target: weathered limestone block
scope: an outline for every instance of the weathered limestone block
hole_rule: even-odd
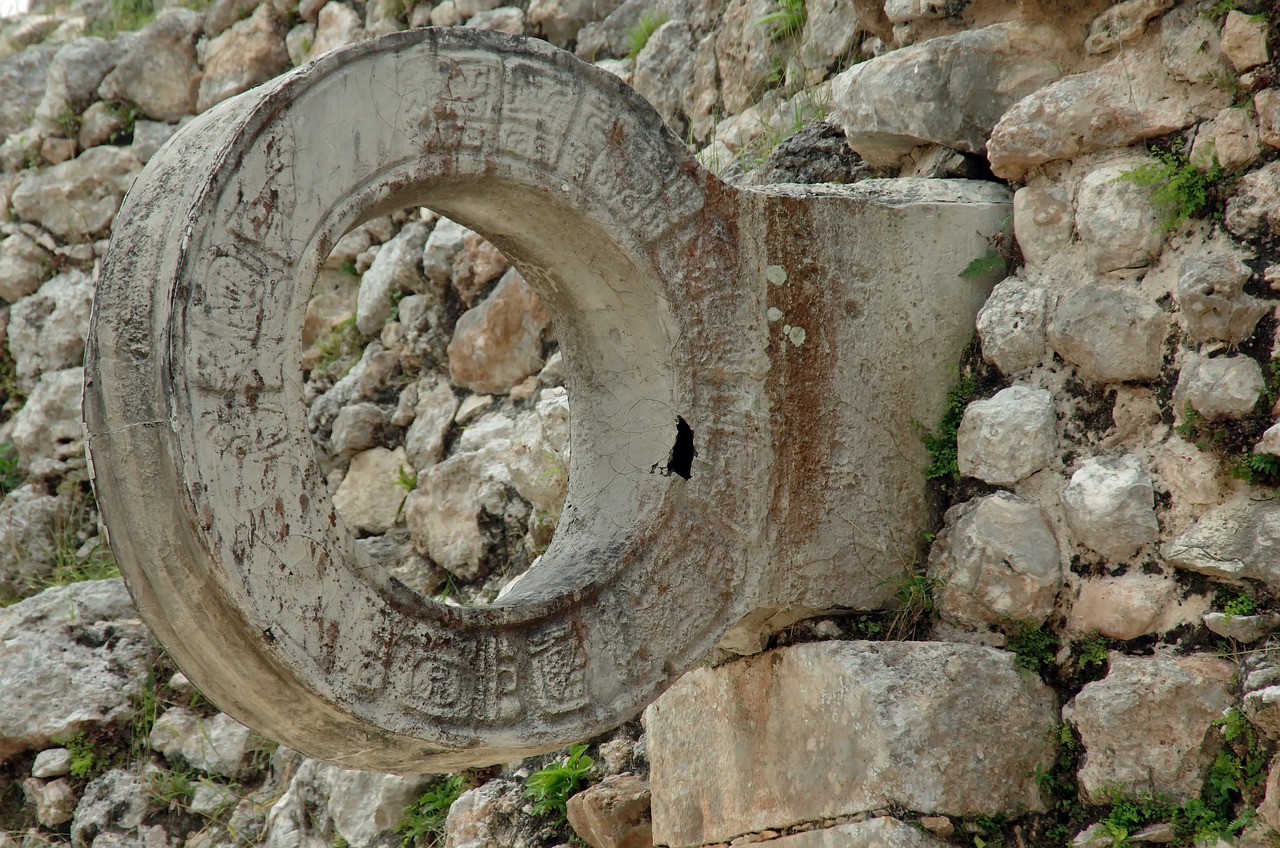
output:
[[[74,240],[83,240],[105,234],[115,216],[124,195],[142,164],[128,148],[101,146],[86,151],[77,158],[54,166],[44,171],[29,173],[10,197],[13,209],[20,217],[38,224],[57,235]]]
[[[454,258],[451,274],[452,285],[465,305],[472,306],[475,299],[491,282],[500,278],[508,270],[510,263],[497,247],[487,241],[479,233],[464,231],[461,249]]]
[[[542,334],[550,321],[550,316],[534,291],[517,271],[511,270],[504,277],[492,294],[459,318],[448,350],[450,375],[455,384],[477,393],[504,394],[528,376],[540,370],[543,364],[541,345]]]
[[[742,623],[755,639],[773,611],[887,604],[901,559],[928,523],[924,447],[901,435],[941,416],[952,372],[991,284],[959,276],[1010,210],[1009,191],[990,183],[937,180],[867,181],[849,186],[733,188],[702,169],[648,105],[615,78],[543,43],[477,30],[420,28],[353,45],[209,109],[178,131],[135,182],[102,266],[84,404],[96,487],[114,547],[149,622],[203,693],[270,737],[343,766],[414,772],[512,760],[597,734],[632,716]],[[305,412],[296,373],[310,288],[330,248],[359,221],[422,205],[467,223],[510,257],[556,322],[567,382],[575,387],[566,515],[541,560],[494,607],[458,608],[422,600],[358,550],[349,527],[339,520],[310,436],[328,437],[341,406],[378,396],[399,369],[399,354],[372,341],[357,366]],[[501,537],[523,533],[529,514],[503,490]],[[902,243],[928,243],[934,248],[903,257]],[[445,462],[420,477],[416,501]],[[338,134],[314,145],[316,126]]]
[[[1280,147],[1280,89],[1269,88],[1258,92],[1253,98],[1254,110],[1258,118],[1259,132],[1259,140],[1265,145],[1272,148]]]
[[[145,677],[157,648],[141,623],[119,578],[59,586],[0,610],[0,643],[5,646],[4,662],[0,667],[0,699],[6,706],[0,713],[0,762],[27,748],[45,748],[53,738],[66,738],[90,727],[125,720],[133,713],[132,696]]]
[[[34,808],[37,820],[43,826],[53,828],[70,821],[74,814],[78,799],[69,782],[65,778],[51,781],[46,781],[34,778],[29,778],[23,781],[22,788],[28,804]]]
[[[1280,233],[1280,162],[1272,162],[1246,174],[1240,179],[1235,192],[1227,201],[1224,218],[1224,224],[1228,231],[1243,239]]]
[[[1202,619],[1207,629],[1214,633],[1244,644],[1254,642],[1280,629],[1280,614],[1250,615],[1236,615],[1218,612],[1211,612],[1203,615]]]
[[[81,395],[84,376],[83,368],[77,367],[56,371],[46,372],[40,376],[22,408],[13,418],[12,443],[18,448],[21,467],[34,477],[65,474],[70,467],[84,464],[84,435],[80,420]]]
[[[562,387],[543,391],[533,414],[523,417],[516,426],[511,438],[511,447],[507,466],[512,482],[518,493],[551,522],[559,518],[567,489],[569,460],[569,407],[567,393]]]
[[[1067,626],[1071,631],[1084,635],[1098,633],[1109,638],[1127,640],[1159,631],[1161,617],[1169,605],[1175,602],[1179,589],[1176,581],[1169,577],[1131,572],[1120,577],[1091,579],[1081,582],[1078,598],[1073,602]]]
[[[918,827],[887,816],[880,816],[865,821],[806,831],[768,841],[770,848],[941,848],[950,844],[923,831]]]
[[[482,576],[492,567],[491,542],[482,525],[504,514],[507,504],[505,488],[511,482],[505,464],[498,459],[495,450],[471,451],[455,454],[444,461],[433,465],[419,479],[419,485],[404,502],[405,520],[417,549],[445,569],[466,580]]]
[[[127,839],[142,848],[164,848],[168,843],[167,833],[162,826],[145,827],[141,825],[151,805],[151,791],[146,777],[132,770],[112,769],[88,783],[77,807],[71,830],[72,848],[90,848],[98,837],[103,837],[98,844]]]
[[[0,298],[11,303],[36,291],[51,266],[51,255],[34,240],[22,233],[17,233],[0,240]]]
[[[405,777],[322,765],[316,771],[316,783],[323,787],[327,802],[326,809],[335,829],[354,848],[363,848],[385,842],[386,834],[395,830],[404,820],[405,812],[421,795],[431,782],[431,777],[418,775]]]
[[[0,89],[6,93],[0,104],[0,140],[10,135],[21,132],[30,125],[33,113],[38,106],[45,91],[50,67],[59,45],[46,43],[10,56],[0,57]]]
[[[1270,308],[1267,303],[1244,293],[1243,288],[1253,272],[1236,255],[1203,254],[1185,257],[1180,267],[1176,291],[1178,304],[1183,314],[1188,336],[1195,341],[1222,340],[1235,345],[1251,335],[1258,321]]]
[[[71,269],[45,282],[38,291],[14,303],[10,309],[7,337],[19,384],[25,391],[30,391],[42,373],[74,367],[82,361],[93,293],[93,280],[82,271]]]
[[[387,412],[379,405],[368,402],[358,402],[342,408],[333,422],[330,440],[331,449],[335,455],[349,457],[357,453],[375,447],[383,436],[389,422]]]
[[[1058,60],[1060,37],[1049,30],[1014,21],[940,37],[884,54],[840,73],[833,86],[834,105],[852,148],[871,164],[879,166],[896,165],[901,156],[920,144],[935,143],[966,152],[981,152],[1001,116],[1023,98],[1060,76]]]
[[[754,104],[755,98],[771,74],[775,73],[776,63],[782,56],[781,46],[768,37],[769,28],[759,20],[777,8],[771,0],[728,0],[715,36],[715,53],[721,86],[721,97],[726,114],[736,115]]]
[[[653,844],[650,810],[650,792],[648,783],[630,774],[611,776],[568,799],[567,808],[568,821],[576,833],[593,848],[652,848]]]
[[[419,399],[415,407],[415,417],[406,434],[405,445],[407,457],[417,471],[421,472],[438,462],[441,456],[445,434],[453,422],[459,403],[451,387],[442,380],[419,385]]]
[[[455,260],[465,243],[465,237],[470,231],[465,227],[447,218],[442,217],[436,222],[429,235],[423,249],[422,265],[424,273],[434,292],[438,295],[444,292],[450,281]]]
[[[590,22],[602,20],[621,4],[621,0],[531,0],[528,7],[528,19],[530,24],[538,28],[547,40],[559,47],[564,47],[576,39],[581,28]]]
[[[1048,327],[1048,342],[1063,359],[1074,365],[1084,379],[1101,382],[1114,382],[1155,379],[1161,372],[1169,319],[1155,303],[1122,289],[1086,286],[1070,290],[1060,296]]]
[[[425,282],[421,269],[423,251],[429,236],[429,228],[421,222],[410,222],[394,238],[382,245],[368,270],[362,275],[358,292],[356,311],[357,328],[367,337],[378,333],[391,315],[393,292],[416,293],[425,291]]]
[[[1083,798],[1087,803],[1106,803],[1113,787],[1129,793],[1149,792],[1178,804],[1199,796],[1205,772],[1222,744],[1215,722],[1233,701],[1231,681],[1236,668],[1232,663],[1205,655],[1185,657],[1132,657],[1113,652],[1107,678],[1087,685],[1063,710],[1063,717],[1079,731],[1085,752],[1078,776]]]
[[[59,747],[45,749],[37,754],[32,765],[32,776],[38,778],[46,778],[59,777],[69,773],[72,759],[70,749]]]
[[[987,149],[993,172],[1010,180],[1021,179],[1031,167],[1061,159],[1069,159],[1098,150],[1126,147],[1138,141],[1163,135],[1186,127],[1199,118],[1208,117],[1229,105],[1226,92],[1206,84],[1188,86],[1175,81],[1147,51],[1123,51],[1098,69],[1060,79],[1028,95],[1005,113],[992,131]]]
[[[957,455],[959,472],[963,475],[975,477],[994,485],[1010,486],[1041,469],[1054,458],[1057,445],[1057,419],[1052,394],[1046,390],[1028,386],[1012,386],[985,400],[974,401],[965,410],[957,435]]]
[[[1220,48],[1220,23],[1214,16],[1202,14],[1206,8],[1203,3],[1179,4],[1163,18],[1161,24],[1159,59],[1174,79],[1189,83],[1202,83],[1208,80],[1220,83],[1231,78],[1233,69]]]
[[[225,99],[246,90],[271,78],[289,67],[290,61],[285,44],[278,31],[279,24],[272,3],[261,3],[249,18],[238,22],[209,42],[206,50],[203,75],[198,87],[195,112],[202,112]]]
[[[1163,547],[1162,554],[1171,565],[1230,580],[1241,578],[1257,579],[1274,586],[1280,586],[1280,508],[1271,500],[1237,499],[1208,512],[1187,531]]]
[[[27,483],[13,490],[0,501],[0,590],[11,596],[19,596],[28,592],[53,572],[55,565],[51,541],[55,535],[55,523],[70,510],[66,499],[46,492],[37,484]]]
[[[469,18],[464,26],[472,28],[477,28],[506,33],[512,35],[522,35],[524,31],[524,12],[522,8],[511,6],[503,6],[495,9],[479,12]]]
[[[1010,277],[998,283],[979,313],[976,324],[985,359],[995,365],[1003,374],[1010,375],[1037,365],[1043,360],[1046,352],[1046,326],[1048,310],[1048,297],[1045,288],[1033,285],[1021,277]]]
[[[1020,248],[1027,263],[1032,265],[1045,262],[1062,250],[1071,241],[1074,229],[1074,211],[1066,192],[1056,187],[1025,186],[1014,194],[1014,230]]]
[[[1159,529],[1154,510],[1154,491],[1151,479],[1136,455],[1127,454],[1119,457],[1096,457],[1086,460],[1073,475],[1062,494],[1067,520],[1075,536],[1081,543],[1108,558],[1123,560],[1131,556],[1143,545],[1156,541]]]
[[[827,642],[800,645],[686,675],[646,711],[655,843],[675,847],[727,841],[740,834],[892,806],[959,816],[1019,807],[1039,809],[1043,804],[1030,776],[1036,762],[1051,762],[1054,746],[1049,736],[1058,712],[1053,693],[1036,676],[1019,673],[1012,654],[983,647],[943,643],[879,642]]]
[[[1188,405],[1206,421],[1239,418],[1251,412],[1265,388],[1265,382],[1259,364],[1252,358],[1240,355],[1209,358],[1188,354],[1183,363],[1173,397],[1174,414],[1182,418]]]
[[[1099,54],[1107,52],[1143,34],[1149,22],[1174,7],[1173,0],[1125,0],[1101,12],[1091,23],[1089,34],[1085,42],[1085,51],[1090,54]]]
[[[1122,277],[1132,276],[1151,264],[1163,247],[1166,234],[1161,227],[1160,213],[1152,200],[1153,188],[1123,179],[1124,174],[1141,166],[1143,160],[1106,165],[1091,172],[1082,179],[1076,202],[1076,226],[1093,268],[1099,274]]]
[[[191,113],[195,105],[200,76],[196,59],[195,42],[202,32],[203,15],[185,8],[171,8],[162,12],[139,32],[128,53],[104,79],[98,89],[100,99],[126,101],[137,105],[142,115],[153,120],[171,122]]]
[[[1055,598],[1062,583],[1062,569],[1058,545],[1040,507],[1008,493],[1001,492],[981,499],[970,501],[948,510],[946,526],[930,550],[929,575],[940,582],[934,596],[943,620],[969,627],[1006,626],[1019,621],[1044,622],[1053,611]]]
[[[1267,44],[1268,34],[1268,20],[1258,20],[1255,16],[1236,10],[1227,12],[1222,28],[1220,46],[1223,54],[1238,72],[1243,72],[1269,61],[1269,53]]]
[[[208,718],[180,707],[171,707],[156,720],[147,740],[151,748],[171,759],[179,757],[193,768],[212,774],[233,778],[237,777],[248,767],[248,758],[255,752],[253,732],[222,712]]]
[[[1250,165],[1261,153],[1259,122],[1250,109],[1228,108],[1221,110],[1213,120],[1201,124],[1196,133],[1189,157],[1190,162],[1203,171],[1208,172],[1216,165],[1229,171],[1239,171]]]
[[[44,94],[35,112],[36,121],[44,134],[63,135],[57,119],[67,113],[79,115],[96,97],[97,89],[106,75],[124,55],[132,43],[132,37],[127,36],[107,41],[97,36],[76,39],[60,47],[50,66]]]
[[[407,492],[398,482],[400,470],[408,468],[404,447],[398,447],[394,451],[376,446],[353,457],[348,471],[333,498],[334,505],[342,519],[355,529],[371,533],[384,533],[396,523]]]
[[[668,21],[654,31],[635,60],[635,68],[631,82],[632,86],[654,106],[667,124],[682,135],[686,124],[682,118],[683,97],[694,81],[693,35],[684,21]]]
[[[320,9],[317,18],[317,25],[314,42],[307,54],[307,59],[312,59],[351,43],[358,41],[363,37],[363,26],[358,14],[349,6],[337,0],[331,0]]]
[[[463,793],[450,807],[445,826],[445,848],[477,848],[481,846],[513,844],[510,832],[511,813],[519,809],[527,802],[520,784],[509,780],[497,779]]]

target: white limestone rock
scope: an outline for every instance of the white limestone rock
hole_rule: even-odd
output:
[[[1185,85],[1174,80],[1149,50],[1119,51],[1116,57],[1097,69],[1069,76],[1036,90],[1004,113],[992,131],[986,151],[995,175],[1017,181],[1035,166],[1110,148],[1120,148],[1184,128],[1200,118],[1210,117],[1230,104],[1226,92],[1207,85]]]
[[[507,466],[513,483],[518,493],[530,502],[536,513],[543,513],[553,525],[560,514],[567,488],[569,450],[568,437],[569,409],[567,393],[561,389],[543,391],[543,398],[537,403],[534,413],[521,417],[514,429]]]
[[[655,30],[636,58],[631,86],[654,106],[667,124],[683,137],[686,128],[683,113],[683,96],[694,83],[694,69],[693,36],[685,21],[668,21]]]
[[[769,77],[775,73],[783,54],[781,45],[769,38],[767,25],[759,24],[760,19],[778,9],[773,0],[728,0],[715,35],[715,50],[720,80],[721,96],[725,114],[736,115],[753,105]]]
[[[1207,6],[1203,3],[1180,4],[1166,15],[1161,21],[1159,60],[1175,80],[1194,84],[1209,81],[1222,82],[1232,77],[1232,68],[1222,51],[1218,23],[1213,16],[1203,14]]]
[[[426,378],[418,383],[418,400],[415,407],[413,423],[409,426],[405,439],[405,447],[407,458],[417,472],[421,472],[438,462],[441,456],[444,437],[452,423],[459,406],[459,402],[451,387],[444,381]]]
[[[45,282],[37,292],[15,302],[10,309],[7,336],[19,386],[25,391],[30,391],[41,374],[73,367],[80,363],[83,357],[93,295],[93,280],[82,271],[70,269]]]
[[[313,59],[330,51],[360,40],[364,34],[362,22],[358,14],[349,6],[337,0],[331,0],[320,9],[316,21],[317,26],[314,43],[307,55],[307,59]]]
[[[333,453],[340,456],[350,456],[373,447],[377,444],[388,426],[388,416],[385,410],[377,404],[366,402],[360,402],[343,407],[334,420],[330,442]]]
[[[155,721],[148,739],[150,747],[170,759],[179,757],[192,767],[207,773],[236,778],[246,771],[255,748],[253,732],[222,712],[208,718],[181,707],[170,707]]]
[[[6,93],[0,100],[0,139],[22,132],[30,126],[34,112],[43,98],[52,61],[60,47],[55,44],[46,44],[36,46],[11,56],[0,56],[0,89]]]
[[[486,848],[490,846],[516,845],[515,824],[518,811],[528,803],[520,783],[511,780],[496,779],[464,792],[450,807],[445,824],[445,848]]]
[[[1131,276],[1150,265],[1162,249],[1165,239],[1161,215],[1152,198],[1154,189],[1125,179],[1123,175],[1155,160],[1137,160],[1106,165],[1091,172],[1082,179],[1076,202],[1076,226],[1093,269],[1100,274],[1122,277]]]
[[[1246,239],[1280,233],[1280,161],[1274,161],[1244,175],[1237,184],[1235,193],[1227,201],[1224,218],[1224,224],[1228,231],[1242,239]]]
[[[70,512],[70,506],[65,497],[47,493],[39,483],[27,483],[13,490],[0,503],[0,592],[15,596],[26,595],[55,569],[54,549],[55,525]]]
[[[1250,336],[1259,320],[1270,308],[1267,303],[1244,293],[1243,288],[1253,271],[1236,256],[1208,253],[1187,256],[1181,263],[1176,291],[1179,307],[1182,312],[1188,336],[1196,342],[1219,340],[1237,344]]]
[[[145,827],[141,824],[149,812],[152,798],[146,775],[136,770],[121,769],[110,770],[88,784],[77,807],[71,830],[72,848],[87,848],[126,844],[134,848],[169,848],[167,832],[161,826]]]
[[[42,373],[21,410],[14,416],[11,437],[20,454],[20,466],[32,476],[40,477],[65,474],[72,467],[82,467],[84,463],[84,447],[80,405],[83,382],[83,367]]]
[[[1007,278],[996,285],[977,317],[977,331],[981,342],[984,359],[993,364],[1005,375],[1012,375],[1033,367],[1043,360],[1047,350],[1046,342],[1048,307],[1047,290],[1017,276]]]
[[[590,845],[603,845],[615,848],[648,848],[653,845],[650,806],[650,793],[648,783],[632,774],[610,776],[567,799],[567,819],[574,831]]]
[[[1118,577],[1107,577],[1084,580],[1080,585],[1079,594],[1072,605],[1066,628],[1072,632],[1083,635],[1097,633],[1112,639],[1128,640],[1160,632],[1163,614],[1171,604],[1175,603],[1179,588],[1176,581],[1169,577],[1130,572]]]
[[[45,277],[51,265],[51,255],[33,239],[23,233],[15,233],[0,240],[0,299],[12,303],[36,291]]]
[[[324,764],[318,768],[316,776],[323,797],[327,796],[326,810],[336,832],[341,834],[352,848],[367,848],[376,844],[385,844],[387,834],[395,831],[405,817],[405,812],[435,779],[429,775],[402,776],[365,771],[343,769],[333,765]]]
[[[601,20],[620,5],[621,0],[531,0],[528,7],[528,23],[539,31],[552,44],[564,48],[574,41],[582,27],[588,23]]]
[[[950,844],[922,830],[918,827],[888,816],[879,816],[863,821],[809,830],[769,840],[769,848],[942,848]]]
[[[69,781],[64,778],[48,781],[28,777],[21,785],[28,804],[34,807],[37,820],[43,826],[53,828],[70,821],[73,817],[78,800]]]
[[[835,110],[853,149],[873,166],[891,166],[914,147],[926,143],[937,143],[956,150],[978,153],[985,149],[993,128],[1010,107],[1061,75],[1058,62],[1061,39],[1048,30],[1021,22],[1007,22],[935,38],[890,52],[850,68],[835,78],[832,91]]]
[[[1053,611],[1055,598],[1062,583],[1062,567],[1057,543],[1040,506],[1004,492],[964,503],[947,511],[946,526],[930,551],[929,576],[939,581],[934,599],[942,619],[961,626],[984,629],[989,625],[1004,626],[1016,621],[1044,622]]]
[[[1258,615],[1236,615],[1220,612],[1204,613],[1202,619],[1207,629],[1216,634],[1244,644],[1254,642],[1280,629],[1280,614],[1273,613]]]
[[[1048,342],[1063,359],[1075,366],[1084,379],[1104,383],[1151,380],[1159,376],[1163,365],[1164,341],[1168,328],[1168,318],[1155,303],[1122,289],[1085,287],[1070,290],[1059,297],[1048,330]]]
[[[159,121],[173,122],[193,111],[200,79],[200,69],[196,59],[195,44],[203,30],[203,15],[185,8],[171,8],[162,12],[139,32],[127,54],[103,80],[98,89],[98,96],[104,100],[124,101],[136,104],[144,117]]]
[[[1253,99],[1254,111],[1257,116],[1259,131],[1259,139],[1261,143],[1271,148],[1280,147],[1280,89],[1265,89],[1256,93]]]
[[[100,146],[86,151],[77,158],[38,172],[29,172],[10,197],[13,210],[23,219],[34,222],[61,237],[74,240],[89,239],[106,233],[132,180],[141,167],[141,161],[127,148]]]
[[[1063,716],[1079,733],[1086,752],[1077,776],[1085,803],[1106,804],[1114,787],[1127,794],[1145,792],[1169,798],[1175,805],[1199,796],[1205,773],[1221,744],[1215,722],[1233,701],[1232,682],[1235,665],[1208,655],[1135,657],[1112,653],[1108,675],[1102,680],[1087,684],[1063,710]]]
[[[261,3],[250,17],[235,23],[208,43],[204,55],[204,72],[199,84],[196,103],[196,112],[201,112],[232,96],[268,80],[290,67],[289,51],[279,33],[280,23],[272,3]]]
[[[367,271],[362,275],[357,298],[356,321],[358,329],[366,337],[378,333],[391,315],[393,292],[398,291],[405,293],[419,293],[424,290],[425,282],[421,269],[423,250],[429,235],[429,228],[419,220],[408,223],[394,238],[382,245]]]
[[[498,31],[517,36],[524,34],[524,10],[518,7],[505,6],[490,10],[481,11],[470,17],[464,25],[467,27]]]
[[[1131,41],[1144,33],[1148,23],[1173,7],[1173,0],[1125,0],[1101,12],[1091,23],[1089,34],[1085,42],[1085,52],[1094,55],[1108,52],[1126,42]]]
[[[1202,171],[1209,172],[1216,166],[1231,171],[1242,170],[1256,160],[1262,151],[1258,119],[1250,109],[1228,108],[1221,110],[1213,120],[1201,124],[1196,133],[1189,157],[1190,162]]]
[[[1057,421],[1052,394],[1046,390],[1028,386],[1012,386],[985,400],[974,401],[965,410],[957,435],[958,468],[962,475],[975,477],[993,485],[1010,486],[1041,469],[1053,459],[1057,445]]]
[[[174,133],[177,129],[177,125],[163,122],[138,119],[134,125],[133,139],[129,149],[133,152],[140,162],[146,163]]]
[[[384,533],[396,524],[407,492],[399,483],[399,472],[409,467],[404,447],[397,447],[394,451],[378,447],[358,454],[352,458],[348,471],[333,498],[334,507],[345,522],[353,529],[375,534]]]
[[[1238,72],[1243,72],[1269,61],[1269,53],[1267,44],[1269,27],[1267,20],[1233,9],[1227,13],[1220,35],[1220,45],[1223,54]]]
[[[404,509],[405,519],[416,549],[450,572],[467,581],[486,574],[493,564],[490,555],[490,540],[480,522],[487,516],[502,516],[508,507],[505,489],[510,480],[505,464],[496,454],[496,449],[455,454],[419,475],[418,487],[406,498]]]
[[[1019,672],[1012,653],[976,646],[944,643],[838,642],[799,644],[712,668],[697,668],[680,679],[646,711],[644,720],[650,761],[654,844],[693,846],[726,841],[739,834],[897,806],[949,815],[971,815],[1017,808],[1044,809],[1031,774],[1036,764],[1052,762],[1058,711],[1054,693],[1035,676]]]
[[[422,263],[423,273],[438,297],[444,292],[450,281],[455,260],[464,246],[465,237],[471,230],[447,218],[442,217],[436,223],[429,234],[423,248]]]
[[[1143,545],[1157,541],[1159,528],[1154,509],[1154,491],[1151,478],[1135,455],[1128,454],[1118,457],[1096,457],[1085,460],[1074,474],[1062,493],[1062,500],[1070,528],[1080,543],[1102,555],[1116,561],[1128,559]]]
[[[1260,580],[1274,587],[1280,587],[1280,507],[1272,500],[1252,500],[1243,496],[1207,512],[1189,529],[1162,547],[1162,554],[1169,564],[1213,577],[1232,581],[1244,578]]]
[[[504,394],[527,377],[538,372],[544,364],[541,348],[542,333],[550,323],[550,316],[533,290],[513,268],[507,272],[489,297],[465,313],[458,319],[448,351],[450,377],[455,384],[475,392],[489,394]]]
[[[1218,462],[1214,456],[1176,435],[1172,435],[1156,451],[1153,458],[1155,469],[1171,495],[1174,506],[1202,506],[1217,504],[1221,488],[1218,479]]]
[[[62,747],[55,747],[46,749],[37,754],[32,766],[32,776],[38,778],[46,778],[59,777],[69,773],[72,759],[70,750]]]
[[[1205,421],[1239,418],[1251,412],[1265,388],[1265,382],[1258,361],[1246,356],[1239,355],[1208,358],[1188,353],[1184,361],[1173,396],[1174,415],[1182,418],[1188,405]]]
[[[1058,186],[1025,186],[1014,193],[1014,230],[1019,246],[1028,265],[1035,265],[1044,263],[1057,254],[1070,243],[1074,230],[1074,211],[1067,193]]]
[[[37,125],[45,135],[62,135],[58,119],[67,114],[81,114],[96,98],[96,92],[103,79],[123,57],[133,42],[133,36],[128,36],[107,40],[95,36],[75,39],[61,46],[51,62],[43,96],[34,113]]]
[[[26,748],[46,748],[54,738],[67,738],[91,727],[125,721],[133,714],[132,696],[144,680],[158,649],[133,607],[122,581],[118,578],[72,584],[54,588],[0,610],[0,644],[5,648],[0,670],[0,763]]]
[[[80,117],[80,128],[77,139],[81,150],[105,144],[123,133],[127,125],[126,114],[109,103],[102,101],[97,101],[87,108]]]

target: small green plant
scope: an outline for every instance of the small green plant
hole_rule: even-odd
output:
[[[923,574],[911,574],[899,582],[895,588],[894,596],[897,606],[889,623],[886,638],[910,638],[919,623],[928,617],[934,608],[933,592],[941,586],[941,581]]]
[[[1115,848],[1121,848],[1130,844],[1129,836],[1141,828],[1149,824],[1168,820],[1174,813],[1174,808],[1164,801],[1149,795],[1134,795],[1124,793],[1114,788],[1109,794],[1112,806],[1107,816],[1101,823],[1103,831],[1112,838]]]
[[[411,492],[416,489],[418,482],[418,474],[411,469],[406,470],[404,466],[400,466],[397,470],[397,479],[396,484],[402,488],[407,492]]]
[[[449,776],[429,789],[413,804],[405,810],[404,816],[395,831],[402,836],[398,848],[411,848],[415,846],[435,846],[443,844],[445,825],[449,809],[466,788],[466,779],[463,775],[455,774]]]
[[[17,449],[11,442],[0,443],[0,498],[19,487],[25,481],[25,476],[20,469]]]
[[[336,830],[335,829],[331,843],[331,848],[350,848],[350,843],[341,833]]]
[[[1250,616],[1258,610],[1258,601],[1246,591],[1223,587],[1218,592],[1214,602],[1226,616]]]
[[[119,102],[113,102],[109,105],[114,114],[123,121],[123,125],[118,129],[111,132],[109,139],[110,143],[115,144],[123,142],[132,138],[136,127],[136,122],[138,115],[138,109],[135,105]]]
[[[69,773],[71,777],[79,779],[90,777],[100,771],[106,765],[106,759],[85,735],[81,733],[67,740],[62,744],[69,750],[71,759]]]
[[[948,390],[943,416],[936,430],[930,431],[919,422],[915,422],[930,457],[930,462],[925,472],[927,479],[959,480],[957,437],[959,427],[966,407],[976,394],[977,388],[976,380],[970,375],[962,378]]]
[[[1174,431],[1180,436],[1185,439],[1194,439],[1199,435],[1200,419],[1200,414],[1192,406],[1189,401],[1184,406],[1182,422],[1178,424],[1174,427]]]
[[[80,116],[73,110],[68,108],[54,117],[54,121],[62,132],[62,137],[68,139],[76,139],[79,134],[81,122]]]
[[[990,276],[1003,274],[1007,269],[1007,259],[996,249],[992,246],[981,256],[973,260],[960,272],[959,276],[968,279],[982,278]]]
[[[1059,642],[1055,634],[1032,622],[1016,622],[1007,640],[1007,646],[1016,656],[1017,665],[1026,671],[1037,672],[1054,664]]]
[[[1100,668],[1105,667],[1109,659],[1110,653],[1105,639],[1100,634],[1095,634],[1075,644],[1072,650],[1081,669]]]
[[[110,0],[105,14],[94,20],[90,27],[90,34],[109,38],[122,31],[134,31],[141,28],[155,17],[156,12],[154,0]]]
[[[1117,181],[1153,188],[1152,199],[1160,213],[1159,230],[1168,232],[1176,229],[1189,218],[1201,216],[1209,210],[1211,186],[1222,176],[1222,170],[1215,159],[1208,171],[1203,173],[1190,162],[1182,144],[1176,143],[1166,150],[1154,149],[1151,154],[1159,161],[1150,163],[1122,172]]]
[[[1253,484],[1276,479],[1280,474],[1280,456],[1273,454],[1248,452],[1238,456],[1230,465],[1230,473],[1232,477]]]
[[[1238,0],[1215,0],[1217,1],[1201,12],[1201,16],[1206,20],[1211,22],[1218,23],[1230,12],[1238,9]]]
[[[532,810],[535,815],[554,815],[562,822],[566,817],[567,801],[582,785],[587,774],[594,765],[594,760],[586,755],[587,745],[579,744],[570,747],[568,756],[530,775],[526,783],[525,794],[533,800]]]
[[[361,353],[363,340],[353,315],[335,326],[315,344],[320,355],[314,370],[325,373],[336,379],[344,375],[355,363]],[[339,368],[339,364],[345,364],[346,368]],[[341,369],[341,374],[334,372]]]
[[[647,44],[654,32],[669,20],[667,15],[661,11],[649,14],[643,14],[637,22],[629,29],[627,36],[629,47],[628,57],[634,61]]]
[[[803,30],[807,17],[805,0],[776,0],[777,9],[757,19],[754,24],[768,26],[770,39],[775,42],[782,41],[798,34]]]
[[[149,780],[149,793],[154,800],[171,809],[183,807],[189,804],[200,782],[199,777],[188,768],[172,768],[151,770]]]

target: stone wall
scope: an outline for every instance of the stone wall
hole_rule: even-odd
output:
[[[219,846],[561,845],[575,833],[593,845],[1048,845],[1208,841],[1275,844],[1280,823],[1280,772],[1269,759],[1280,730],[1280,674],[1271,639],[1280,622],[1276,489],[1280,476],[1275,300],[1280,300],[1280,80],[1274,60],[1280,8],[1269,2],[1005,2],[694,0],[344,2],[221,0],[201,9],[164,8],[149,22],[129,3],[88,0],[0,22],[0,287],[6,355],[0,363],[0,598],[0,844]],[[446,779],[353,772],[302,757],[240,726],[199,695],[142,627],[111,564],[87,480],[80,420],[81,365],[95,275],[121,198],[143,163],[190,116],[335,47],[409,26],[478,26],[544,38],[612,71],[637,88],[715,171],[742,185],[916,176],[1002,180],[1015,189],[1011,238],[997,233],[971,273],[1003,276],[978,318],[973,354],[960,364],[947,420],[928,423],[940,525],[919,551],[905,551],[893,608],[849,610],[790,624],[752,657],[716,652],[632,723],[590,743],[565,817],[533,791],[551,775],[572,776],[568,752]],[[300,368],[314,442],[338,510],[373,560],[418,593],[451,604],[491,603],[547,546],[559,521],[567,474],[569,399],[550,315],[503,255],[477,235],[429,210],[408,209],[364,223],[336,244],[312,295]]]

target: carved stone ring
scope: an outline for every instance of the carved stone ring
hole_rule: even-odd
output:
[[[513,760],[598,734],[633,716],[718,644],[750,651],[769,630],[815,610],[883,606],[928,520],[919,438],[911,420],[934,421],[989,284],[957,276],[1009,212],[1008,191],[991,184],[917,180],[736,190],[702,168],[645,102],[615,78],[543,43],[472,29],[422,29],[389,35],[330,54],[197,116],[150,161],[123,204],[100,276],[86,367],[85,413],[94,484],[113,548],[139,610],[182,669],[225,712],[298,750],[346,766],[419,773]],[[567,365],[573,447],[565,512],[549,551],[509,594],[487,608],[453,608],[417,596],[360,554],[333,506],[308,434],[300,371],[302,318],[320,265],[341,235],[369,218],[421,204],[477,230],[509,255],[552,313]],[[669,463],[678,438],[693,440],[685,474],[650,474],[655,462]]]

